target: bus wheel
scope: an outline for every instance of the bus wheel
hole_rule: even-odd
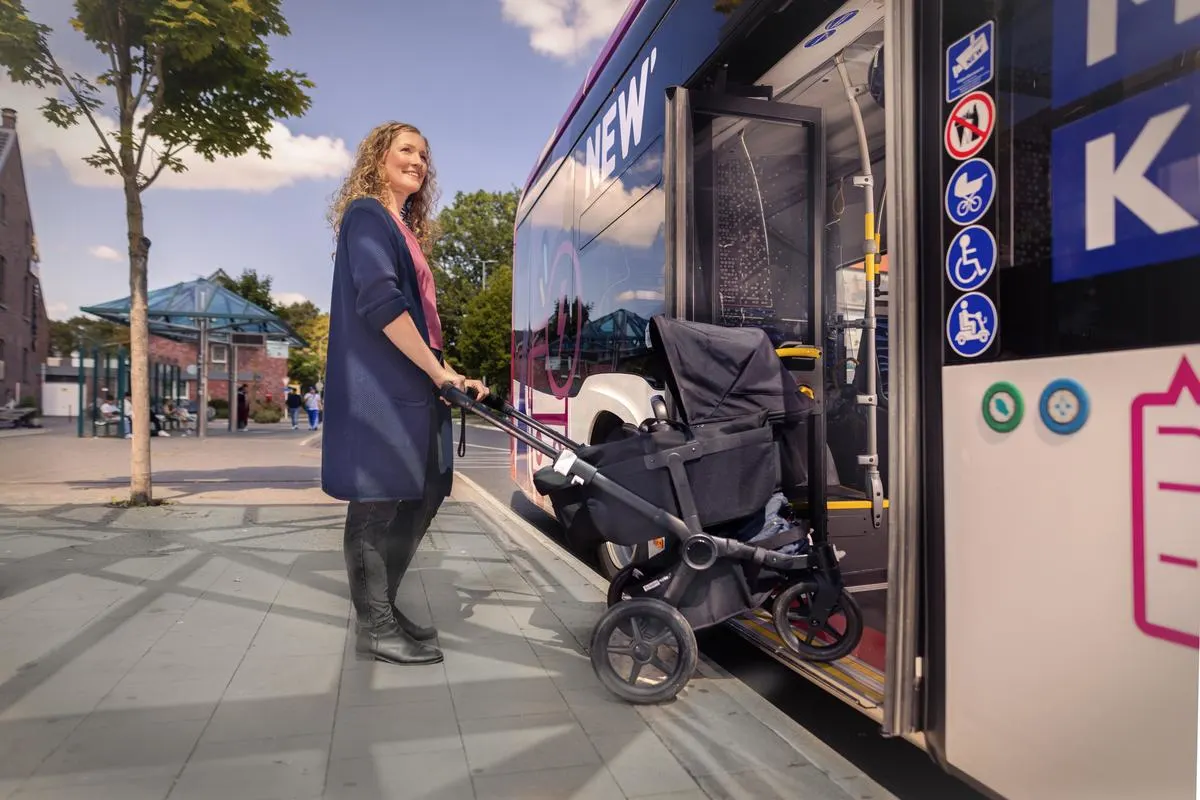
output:
[[[618,576],[623,569],[632,563],[634,555],[634,548],[615,544],[608,542],[602,542],[597,549],[597,558],[601,571],[605,578],[611,582]]]

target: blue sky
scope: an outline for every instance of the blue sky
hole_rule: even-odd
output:
[[[292,35],[273,44],[276,64],[304,71],[316,84],[307,116],[286,121],[274,132],[275,156],[265,164],[254,155],[212,164],[193,158],[183,176],[165,174],[144,195],[147,234],[153,241],[150,263],[150,289],[208,274],[219,267],[234,275],[248,267],[273,276],[276,295],[287,302],[303,297],[327,308],[333,241],[324,219],[328,201],[362,136],[376,123],[394,118],[416,124],[429,137],[445,205],[460,190],[504,190],[523,184],[537,156],[626,5],[626,0],[442,0],[414,3],[377,0],[283,0]],[[45,93],[12,84],[0,74],[0,104],[18,109],[18,124],[41,259],[43,288],[50,317],[65,320],[82,306],[128,296],[124,202],[114,181],[78,161],[99,141],[90,127],[63,132],[48,125],[37,110]],[[81,72],[100,70],[96,52],[68,27],[71,0],[25,0],[32,17],[55,28],[55,54]]]

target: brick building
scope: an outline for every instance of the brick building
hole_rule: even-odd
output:
[[[283,396],[288,364],[286,350],[276,350],[276,344],[269,348],[238,346],[235,387],[246,383],[250,399],[265,400],[268,394],[277,402]],[[194,342],[177,342],[152,335],[150,339],[150,361],[180,365],[188,399],[196,400],[198,396],[197,366],[198,362],[198,344]],[[232,357],[229,346],[223,343],[209,343],[208,392],[210,399],[228,399],[228,383]]]
[[[30,397],[40,406],[42,387],[39,373],[49,351],[49,326],[41,290],[36,242],[16,126],[16,111],[0,108],[0,405],[11,397],[19,401]]]

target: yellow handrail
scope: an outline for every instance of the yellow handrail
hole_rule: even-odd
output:
[[[783,358],[796,357],[814,359],[821,357],[821,348],[813,346],[789,346],[776,349],[778,357]]]

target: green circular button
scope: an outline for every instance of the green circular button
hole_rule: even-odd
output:
[[[1024,410],[1023,399],[1018,389],[1009,382],[1001,381],[991,385],[984,394],[982,404],[983,419],[992,430],[1002,433],[1007,433],[1017,428],[1022,421]]]

